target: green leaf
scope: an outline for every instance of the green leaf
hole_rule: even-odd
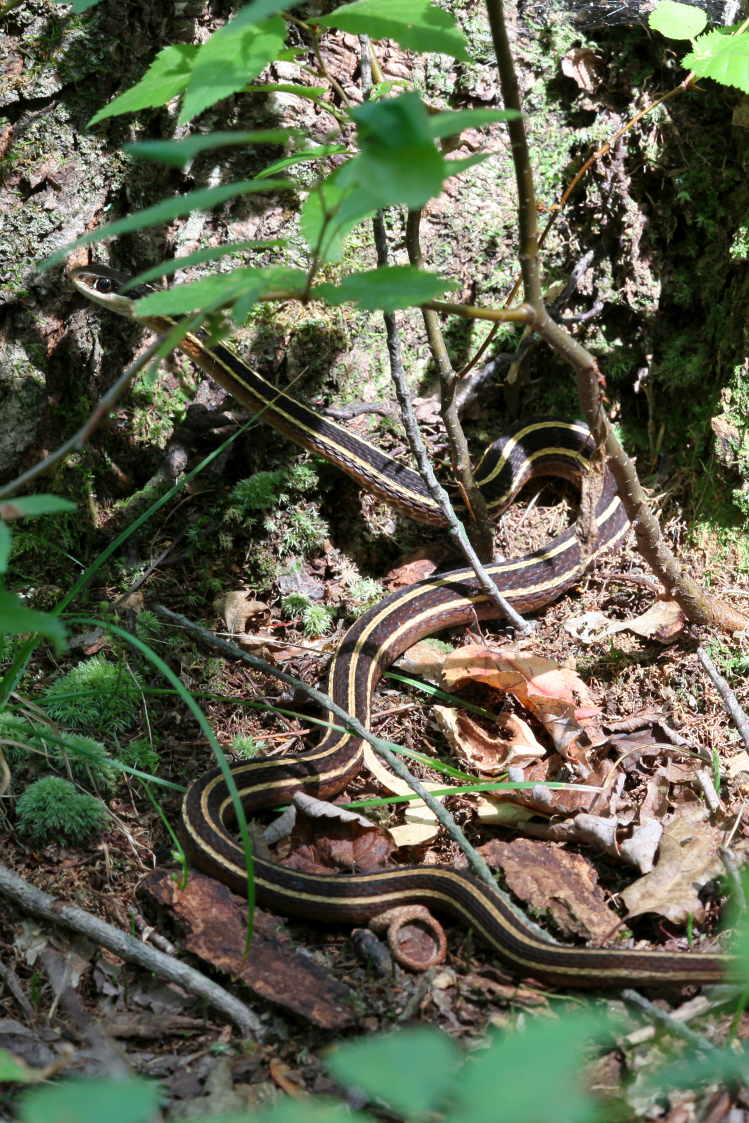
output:
[[[69,4],[73,13],[79,14],[99,4],[102,0],[54,0],[58,5],[65,4]]]
[[[126,113],[135,112],[141,109],[160,106],[182,92],[188,82],[198,47],[187,44],[175,44],[161,50],[140,81],[96,113],[88,123],[88,128],[104,119]]]
[[[257,85],[250,85],[245,88],[245,93],[270,93],[275,92],[288,93],[317,102],[321,101],[326,93],[326,89],[321,87],[312,87],[289,83],[266,83]]]
[[[732,35],[720,30],[715,30],[699,37],[694,44],[694,50],[683,59],[683,65],[693,71],[699,77],[710,78],[728,86],[733,86],[749,94],[749,34]]]
[[[375,1036],[342,1045],[327,1058],[327,1066],[332,1075],[343,1084],[359,1089],[371,1097],[380,1098],[399,1115],[418,1116],[437,1110],[455,1080],[461,1053],[447,1036],[426,1026]],[[492,1097],[493,1122],[500,1118],[513,1119],[511,1113],[498,1112],[498,1091]]]
[[[427,112],[418,95],[410,92],[393,99],[377,103],[369,102],[351,111],[351,115],[357,123],[361,154],[337,171],[337,183],[342,186],[357,186],[377,209],[402,203],[413,210],[440,192],[446,175],[444,158],[434,145]]]
[[[329,15],[315,21],[322,26],[333,27],[356,34],[366,34],[376,39],[391,38],[405,48],[418,52],[440,52],[461,60],[469,60],[466,42],[452,15],[427,0],[381,0],[356,0],[356,2],[342,5]]]
[[[151,160],[182,168],[197,155],[204,151],[216,148],[253,144],[266,144],[283,145],[293,136],[299,134],[298,130],[281,128],[249,131],[221,131],[190,136],[180,140],[148,140],[123,146],[125,150],[140,159]]]
[[[19,1123],[102,1123],[148,1123],[154,1116],[159,1104],[158,1084],[132,1077],[121,1081],[101,1080],[76,1080],[30,1091],[22,1099]]]
[[[16,595],[0,588],[0,634],[41,634],[51,639],[57,650],[61,651],[65,645],[65,630],[61,622],[54,616],[27,608]]]
[[[53,495],[45,493],[0,501],[0,518],[13,519],[20,517],[32,517],[52,513],[65,512],[75,510],[76,505],[66,499]]]
[[[273,162],[261,171],[256,178],[261,179],[275,174],[299,163],[308,162],[324,158],[330,155],[343,154],[348,151],[344,146],[336,144],[330,144],[306,150],[302,150]]]
[[[237,182],[198,190],[161,201],[153,206],[125,217],[89,233],[53,253],[38,267],[38,272],[44,272],[64,259],[76,248],[125,233],[129,233],[198,211],[207,210],[241,195],[284,189],[293,186],[288,180],[270,180]]]
[[[693,39],[703,30],[707,23],[707,15],[703,10],[697,7],[669,0],[660,0],[648,17],[649,26],[670,39]]]
[[[223,257],[254,250],[285,246],[287,241],[282,238],[223,243],[221,246],[207,247],[156,265],[133,277],[125,287],[125,291],[130,288],[164,277],[172,275],[176,272],[191,266],[217,260]]]
[[[12,539],[12,535],[10,530],[4,522],[0,521],[0,575],[6,572],[11,553]]]
[[[343,252],[345,238],[356,225],[377,209],[376,204],[356,190],[344,189],[338,186],[336,172],[308,195],[302,207],[300,218],[301,230],[311,250],[317,253],[322,262],[338,262]]]
[[[250,298],[255,300],[272,288],[298,288],[301,294],[306,285],[306,274],[302,271],[279,267],[262,268],[241,268],[228,273],[208,276],[192,282],[146,296],[136,302],[134,310],[136,316],[181,315],[198,310],[213,311],[239,300]]]
[[[661,1097],[665,1089],[693,1089],[707,1083],[736,1083],[744,1086],[749,1068],[749,1052],[745,1042],[737,1053],[729,1048],[718,1049],[704,1056],[694,1056],[668,1064],[655,1071],[646,1082],[645,1093],[648,1086],[651,1094]]]
[[[473,1123],[496,1123],[498,1102],[501,1096],[502,1116],[514,1123],[535,1123],[542,1119],[553,1119],[555,1123],[593,1123],[600,1118],[595,1101],[580,1078],[580,1071],[589,1042],[610,1032],[611,1023],[602,1015],[591,1012],[568,1014],[557,1021],[534,1022],[521,1032],[494,1038],[488,1049],[474,1055],[464,1067],[456,1084],[449,1114],[451,1120],[469,1120]]]
[[[40,1074],[31,1069],[22,1061],[18,1059],[5,1049],[0,1049],[0,1084],[4,1082],[27,1083],[37,1082],[40,1078]]]
[[[257,5],[249,5],[221,28],[199,49],[186,90],[178,124],[185,124],[208,107],[242,89],[275,58],[284,45],[285,25],[281,18],[274,17],[257,24],[249,24],[245,14]]]
[[[481,163],[491,157],[492,153],[477,153],[468,157],[452,160],[445,160],[445,166],[447,178],[461,174],[469,168]]]
[[[425,272],[410,266],[391,266],[349,275],[338,286],[326,283],[314,287],[311,295],[324,299],[331,304],[354,302],[366,310],[392,311],[419,305],[436,298],[446,290],[458,287],[456,282],[432,273]]]
[[[480,127],[484,125],[516,118],[522,116],[517,110],[504,110],[474,109],[436,113],[428,117],[428,126],[431,136],[436,139],[457,134],[466,129]]]
[[[321,1098],[299,1100],[285,1097],[271,1107],[249,1114],[245,1112],[230,1115],[204,1116],[194,1119],[191,1123],[375,1123],[370,1116],[359,1112],[354,1113],[345,1105]]]

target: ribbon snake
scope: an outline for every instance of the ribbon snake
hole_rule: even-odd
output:
[[[545,941],[487,885],[460,871],[438,866],[399,867],[348,875],[322,875],[295,871],[256,855],[255,878],[259,903],[283,913],[338,923],[366,923],[373,915],[400,904],[419,903],[451,915],[473,927],[515,973],[570,987],[654,986],[714,982],[731,972],[731,955],[636,949],[574,947]],[[270,384],[222,344],[207,343],[200,333],[188,332],[178,347],[244,406],[298,444],[318,454],[347,472],[362,486],[423,523],[443,526],[443,517],[419,475],[363,439]],[[427,634],[499,615],[468,568],[435,575],[391,594],[359,618],[346,633],[330,665],[328,691],[337,704],[367,725],[372,694],[380,676],[402,652]],[[572,527],[535,553],[486,566],[489,574],[518,612],[537,611],[575,584],[594,559],[621,540],[629,525],[608,470],[593,514],[597,533],[592,548],[584,552]],[[489,447],[475,472],[490,509],[501,511],[530,477],[556,474],[579,481],[594,450],[589,431],[582,422],[546,418],[527,422]],[[301,789],[326,799],[341,791],[361,767],[363,742],[349,733],[328,728],[317,745],[299,755],[231,764],[233,776],[247,814],[288,800]],[[243,851],[231,832],[231,800],[221,772],[215,767],[190,783],[182,807],[183,833],[191,862],[241,894],[247,886]],[[95,303],[132,319],[134,300],[153,290],[148,286],[120,292],[128,276],[94,264],[71,271],[73,285]],[[138,320],[158,332],[170,331],[175,321],[164,315]]]

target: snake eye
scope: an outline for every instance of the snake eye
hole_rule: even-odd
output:
[[[96,291],[102,294],[107,294],[112,292],[115,286],[112,280],[104,277],[96,278],[94,285]]]

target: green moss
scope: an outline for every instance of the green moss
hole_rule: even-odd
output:
[[[44,693],[42,701],[48,715],[68,728],[87,733],[109,734],[127,729],[135,720],[141,694],[140,682],[126,666],[109,662],[100,654],[80,663],[55,681]]]
[[[31,783],[16,804],[19,833],[30,841],[31,845],[43,846],[50,842],[64,842],[73,845],[82,845],[103,832],[109,820],[109,814],[104,804],[97,798],[77,791],[73,784],[59,777],[48,776]]]

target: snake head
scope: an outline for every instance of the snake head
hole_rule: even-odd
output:
[[[133,280],[130,275],[103,265],[89,265],[70,269],[69,276],[74,287],[91,301],[127,318],[133,318],[133,309],[134,301],[156,290],[149,285],[133,286],[124,292],[125,287]]]

